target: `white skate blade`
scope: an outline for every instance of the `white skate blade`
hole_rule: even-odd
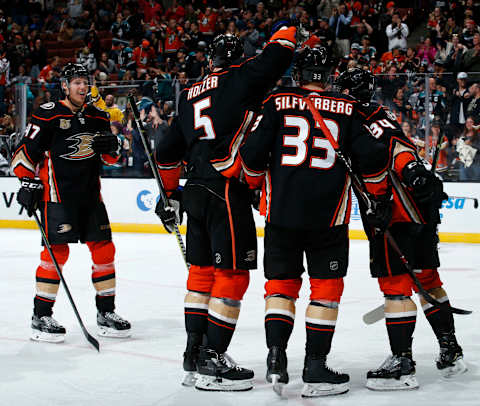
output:
[[[349,382],[340,384],[322,383],[305,383],[301,393],[302,397],[309,398],[328,396],[332,395],[336,395],[345,393],[349,391]]]
[[[197,373],[195,372],[185,372],[185,375],[183,379],[182,384],[183,386],[190,387],[194,386],[197,379]]]
[[[44,342],[57,343],[63,342],[65,339],[65,334],[60,334],[43,332],[35,329],[32,329],[31,340],[36,341]]]
[[[102,337],[117,338],[125,338],[130,337],[131,333],[131,329],[123,330],[117,330],[109,327],[103,326],[98,326],[97,324],[97,334]]]
[[[368,389],[378,391],[408,390],[417,389],[419,385],[415,375],[410,375],[401,376],[399,379],[390,378],[390,379],[375,378],[371,378],[367,379],[366,386]]]
[[[446,369],[439,370],[441,374],[444,378],[452,378],[456,376],[464,373],[468,371],[468,368],[465,362],[462,357],[461,357],[457,359],[452,367],[444,368]]]
[[[210,376],[198,374],[195,386],[196,389],[208,391],[245,391],[249,390],[253,388],[253,382],[251,379],[241,380],[231,380],[223,378],[218,378],[214,376]]]
[[[280,376],[277,374],[271,374],[270,377],[271,377],[272,387],[273,391],[280,397],[283,398],[283,390],[285,385],[284,383],[280,383],[279,380]]]

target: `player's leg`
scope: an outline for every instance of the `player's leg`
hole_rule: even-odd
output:
[[[287,384],[289,380],[287,369],[287,359],[286,350],[290,336],[293,330],[295,315],[295,304],[302,282],[301,276],[304,271],[303,262],[302,233],[297,231],[283,228],[267,223],[265,228],[264,251],[264,273],[267,280],[265,287],[265,322],[266,342],[268,350],[266,378],[268,382],[273,382],[275,386],[281,384]],[[281,386],[277,390],[281,390]]]
[[[81,241],[86,243],[90,251],[93,264],[92,267],[92,282],[96,291],[95,302],[96,300],[98,334],[105,337],[116,337],[120,338],[129,337],[131,333],[131,326],[129,322],[118,315],[115,311],[115,290],[116,286],[115,271],[115,247],[111,239],[111,231],[108,216],[103,202],[99,202],[91,207],[81,208],[79,216],[82,220],[81,233]]]
[[[412,284],[411,278],[406,273],[402,275],[379,277],[378,282],[381,290],[384,294],[385,298],[385,314],[386,326],[391,350],[392,354],[384,361],[378,369],[370,370],[367,375],[367,388],[374,390],[397,390],[414,389],[419,386],[415,376],[415,363],[412,357],[412,347],[413,333],[415,328],[417,311],[415,303],[411,300]]]
[[[440,348],[440,352],[436,362],[437,367],[445,377],[451,377],[467,371],[467,366],[463,358],[463,352],[461,347],[458,343],[455,333],[455,328],[453,314],[448,309],[442,308],[435,308],[430,304],[420,295],[419,295],[422,308],[429,323],[437,338]],[[442,303],[448,303],[449,301],[446,291],[444,290],[438,273],[436,269],[424,269],[417,276],[422,285],[429,293],[433,297]]]
[[[52,316],[53,312],[53,308],[59,288],[60,280],[54,265],[46,248],[44,248],[40,256],[41,261],[36,271],[36,294],[34,300],[34,312],[32,318],[32,333],[31,338],[36,341],[59,342],[64,341],[64,337],[66,332],[64,327],[59,324]],[[54,255],[61,270],[68,259],[69,251],[68,244],[56,244],[51,246]]]
[[[229,391],[248,390],[252,388],[253,371],[238,366],[225,354],[232,338],[240,312],[241,301],[249,283],[249,274],[248,270],[256,267],[256,256],[257,252],[256,231],[250,204],[248,191],[244,185],[239,185],[236,180],[226,182],[223,198],[210,194],[210,200],[204,218],[208,230],[212,256],[211,260],[215,268],[214,279],[208,311],[207,336],[206,343],[200,350],[198,367],[199,377],[196,383],[196,388],[204,390]]]
[[[344,287],[343,278],[346,274],[348,265],[348,250],[349,246],[347,226],[339,226],[324,230],[310,230],[307,235],[308,247],[306,251],[311,290],[310,303],[306,310],[306,353],[302,378],[305,384],[302,393],[302,397],[316,397],[346,393],[349,389],[349,375],[331,370],[327,365],[327,357],[330,352],[338,313],[338,308]]]
[[[182,384],[186,386],[193,386],[197,378],[198,358],[200,346],[206,340],[208,309],[212,287],[214,282],[214,272],[209,235],[205,226],[202,214],[209,198],[207,191],[196,186],[186,186],[183,199],[187,213],[187,233],[186,238],[187,262],[191,264],[188,274],[187,283],[187,291],[184,301],[184,309],[185,327],[187,335],[187,342],[183,357],[183,367],[185,374]]]
[[[34,301],[34,313],[32,319],[32,340],[55,342],[60,342],[64,340],[65,332],[65,328],[52,318],[53,307],[60,284],[60,279],[57,273],[53,262],[46,248],[45,247],[40,256],[41,262],[36,272],[36,295]],[[47,202],[42,205],[41,212],[41,220],[56,260],[62,270],[64,265],[68,259],[69,253],[68,243],[74,243],[78,241],[79,237],[76,221],[74,214],[68,207],[60,203]]]
[[[455,333],[454,317],[448,307],[444,308],[435,308],[420,295],[419,296],[424,313],[436,336],[440,347],[440,351],[436,364],[438,368],[444,376],[449,377],[465,372],[467,367],[463,359],[463,351],[457,341]],[[421,229],[416,252],[416,262],[415,267],[424,269],[417,276],[423,287],[438,301],[448,303],[449,301],[446,291],[442,288],[442,282],[436,269],[440,265],[438,253],[438,237],[435,226],[426,225]]]

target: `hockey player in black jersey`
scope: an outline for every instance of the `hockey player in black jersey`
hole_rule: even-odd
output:
[[[264,268],[266,280],[265,293],[266,302],[265,325],[267,346],[269,350],[267,361],[267,380],[274,383],[274,390],[279,391],[278,383],[288,383],[286,347],[294,325],[296,300],[302,283],[303,255],[306,255],[311,288],[310,302],[306,312],[306,353],[303,374],[304,387],[302,393],[303,397],[316,397],[343,393],[349,390],[349,375],[331,370],[327,365],[327,356],[330,352],[340,301],[343,291],[343,278],[347,273],[349,247],[348,228],[351,204],[350,178],[343,163],[337,159],[335,151],[309,110],[304,99],[309,96],[334,138],[343,149],[351,150],[357,127],[354,122],[357,100],[326,88],[333,65],[325,48],[304,48],[297,54],[294,66],[294,75],[300,87],[280,87],[267,97],[254,129],[240,150],[246,180],[252,188],[258,188],[265,182],[264,191],[266,214]],[[372,150],[370,159],[373,163],[381,155]]]
[[[385,296],[385,318],[392,354],[378,369],[367,373],[367,387],[374,390],[391,390],[412,389],[419,386],[415,376],[415,363],[412,358],[412,338],[416,320],[416,305],[410,298],[415,287],[399,257],[388,245],[383,230],[387,227],[414,268],[419,270],[416,276],[427,291],[440,302],[449,302],[437,270],[439,266],[437,226],[440,220],[439,211],[442,201],[446,196],[443,192],[441,180],[427,170],[417,155],[415,146],[404,135],[394,115],[389,111],[371,100],[375,90],[375,77],[369,72],[357,68],[343,72],[336,81],[338,88],[360,101],[358,111],[369,142],[376,141],[388,148],[388,160],[372,174],[363,174],[365,184],[377,208],[377,212],[367,217],[365,207],[360,205],[364,227],[370,242],[370,267],[372,276],[377,278],[381,289]],[[466,371],[462,350],[456,341],[453,315],[449,310],[434,308],[420,296],[421,306],[440,344],[440,354],[437,360],[437,368],[447,377]]]
[[[237,179],[241,168],[238,152],[240,146],[254,121],[255,115],[266,93],[287,69],[291,62],[295,45],[295,27],[278,30],[258,56],[245,60],[238,59],[243,55],[243,47],[237,37],[230,35],[219,35],[213,40],[209,55],[210,74],[201,81],[182,91],[179,102],[179,116],[173,122],[168,135],[159,142],[156,153],[159,172],[172,203],[166,209],[159,203],[156,211],[169,232],[178,218],[173,207],[179,205],[174,203],[181,167],[185,166],[187,181],[183,191],[182,203],[188,215],[187,230],[187,260],[190,264],[185,301],[185,322],[187,333],[187,346],[184,356],[184,368],[187,373],[184,385],[194,384],[199,390],[236,391],[252,389],[253,371],[235,366],[225,353],[233,335],[239,314],[241,301],[249,283],[249,270],[256,268],[257,253],[256,232],[248,187]],[[198,368],[196,383],[192,378]]]
[[[68,63],[62,71],[61,85],[66,98],[58,102],[45,103],[34,113],[12,161],[13,171],[22,182],[17,197],[18,201],[30,214],[38,208],[41,212],[41,220],[56,259],[62,269],[68,258],[69,252],[68,244],[80,241],[87,244],[92,256],[92,281],[96,291],[97,322],[100,336],[125,337],[130,334],[130,323],[114,313],[115,287],[114,246],[111,240],[111,230],[106,210],[100,194],[100,171],[102,164],[111,164],[118,161],[119,141],[110,131],[108,114],[84,103],[88,92],[88,72],[80,65]],[[51,316],[60,281],[48,251],[44,249],[40,256],[41,261],[36,271],[36,295],[34,299],[34,313],[32,319],[32,340],[58,342],[64,341],[65,329]]]

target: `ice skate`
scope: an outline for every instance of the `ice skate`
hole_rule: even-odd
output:
[[[415,376],[415,362],[408,356],[390,355],[381,365],[378,369],[372,370],[367,373],[367,379],[366,386],[368,389],[380,391],[397,390],[407,390],[419,388],[418,382]]]
[[[326,366],[326,356],[312,354],[305,357],[305,362],[303,372],[303,380],[305,384],[302,390],[302,397],[310,398],[311,397],[318,397],[341,394],[349,391],[349,375],[337,372],[332,370]]]
[[[270,348],[267,358],[267,368],[266,379],[268,383],[273,383],[273,389],[275,393],[282,397],[284,385],[289,382],[289,378],[287,370],[287,358],[285,350],[279,347],[273,346],[275,347]]]
[[[197,366],[199,350],[199,347],[202,342],[202,334],[194,333],[188,333],[187,338],[187,344],[186,349],[183,355],[183,368],[185,372],[184,378],[181,385],[189,387],[194,386],[197,378]]]
[[[66,332],[65,328],[61,325],[54,319],[50,316],[45,316],[39,317],[33,314],[32,319],[32,332],[31,339],[35,341],[39,341],[55,343],[59,343],[64,341]]]
[[[443,336],[439,339],[440,351],[439,357],[437,358],[436,365],[442,375],[446,378],[450,378],[468,371],[467,365],[463,359],[463,353],[462,349],[458,344],[455,335],[452,333]]]
[[[198,362],[198,376],[195,385],[197,389],[209,391],[245,391],[253,388],[253,379],[254,375],[253,371],[237,366],[227,354],[219,354],[213,350],[205,347],[200,347]]]
[[[129,322],[124,319],[114,312],[98,312],[97,317],[98,335],[105,337],[121,338],[125,338],[131,336],[131,326]]]

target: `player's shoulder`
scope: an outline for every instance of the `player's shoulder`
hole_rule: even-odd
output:
[[[32,117],[34,119],[38,119],[42,121],[49,121],[54,119],[60,115],[62,116],[66,116],[70,115],[73,116],[72,112],[65,106],[59,102],[47,102],[40,105],[38,109],[33,112]]]
[[[367,121],[374,121],[385,117],[385,111],[386,107],[383,106],[376,102],[362,103],[361,102],[357,103],[356,110],[359,115],[363,119]]]
[[[85,106],[84,110],[85,114],[102,120],[106,120],[108,121],[110,117],[109,113],[101,109],[93,104],[90,103]]]
[[[351,96],[343,93],[341,93],[335,90],[327,90],[319,93],[318,92],[319,96],[323,97],[327,97],[332,99],[336,99],[336,100],[349,102],[353,104],[358,104],[358,100]]]
[[[304,93],[301,89],[297,87],[285,86],[281,85],[283,86],[278,86],[271,90],[266,96],[262,104],[266,104],[267,102],[271,102],[277,97],[292,95],[295,95],[303,97]]]

